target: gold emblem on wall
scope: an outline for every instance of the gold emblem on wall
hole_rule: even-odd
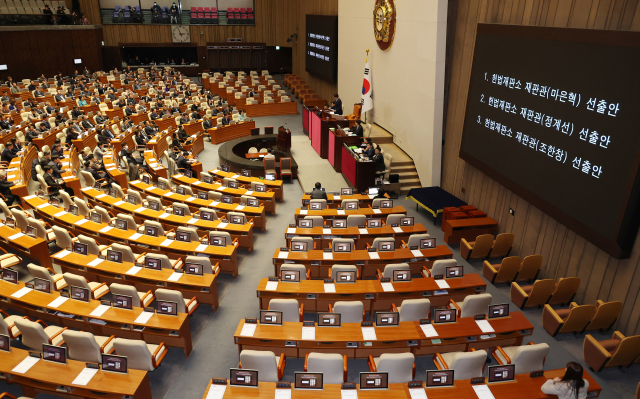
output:
[[[395,0],[376,0],[373,12],[373,23],[375,39],[379,48],[384,51],[388,50],[391,46],[394,40],[396,24],[396,9]]]

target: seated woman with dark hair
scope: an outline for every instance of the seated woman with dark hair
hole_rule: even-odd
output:
[[[578,362],[568,362],[565,373],[562,378],[556,377],[556,378],[547,380],[541,387],[542,392],[549,395],[556,395],[560,399],[586,399],[589,386],[588,380],[583,379],[583,368]]]

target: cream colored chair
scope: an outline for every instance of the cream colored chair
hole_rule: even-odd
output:
[[[391,214],[387,216],[386,223],[387,226],[391,226],[395,224],[399,225],[400,223],[401,218],[403,218],[407,216],[404,214]]]
[[[121,245],[123,244],[113,243],[110,248],[116,251],[122,252],[122,257],[123,262],[136,263],[144,263],[144,257],[147,253],[139,254],[134,254],[129,246]],[[137,230],[137,225],[136,228]]]
[[[336,251],[336,248],[341,244],[349,244],[352,251],[355,250],[355,241],[352,239],[339,238],[335,238],[332,240],[331,247],[332,251]],[[314,227],[316,226],[315,222],[313,223]]]
[[[372,372],[388,372],[388,383],[392,384],[397,383],[405,384],[413,380],[415,376],[415,356],[411,353],[388,353],[375,358],[371,355],[369,355],[368,362],[369,370]]]
[[[21,318],[18,318],[14,320],[15,325],[20,332],[22,337],[22,344],[27,347],[36,351],[42,352],[44,343],[45,344],[60,346],[64,344],[64,340],[61,335],[63,331],[67,330],[67,327],[51,326],[40,320],[36,321],[36,322]]]
[[[312,215],[308,215],[304,217],[304,220],[311,220],[312,222],[312,227],[320,227],[324,226],[324,218],[321,216],[317,215],[311,216]]]
[[[305,237],[300,236],[296,237],[292,237],[290,241],[291,241],[291,248],[294,249],[294,243],[306,243],[307,245],[307,250],[311,250],[316,249],[315,246],[314,239],[311,237]]]
[[[28,263],[27,267],[32,276],[45,280],[49,281],[52,289],[59,291],[68,286],[62,274],[56,274],[52,269],[48,269],[42,266],[36,265],[32,263]]]
[[[236,224],[245,224],[247,223],[247,219],[245,214],[241,212],[227,212],[227,213],[226,217],[229,222],[233,223],[234,218],[239,220],[239,223]]]
[[[174,270],[172,269],[180,268],[183,264],[182,257],[176,260],[170,259],[167,255],[154,253],[149,255],[145,256],[145,261],[150,258],[153,259],[160,260],[161,268],[165,269],[169,269]]]
[[[199,256],[187,256],[185,263],[199,264],[202,265],[204,275],[205,274],[217,274],[219,270],[218,264],[216,264],[215,269],[211,264],[209,257]]]
[[[207,212],[211,214],[212,214],[212,220],[219,220],[219,218],[215,210],[210,208],[201,207],[200,209],[199,207],[199,215],[201,219],[202,217],[202,212]]]
[[[122,190],[121,186],[116,183],[112,183],[112,188],[114,188],[116,192],[116,198],[124,199],[125,197],[124,191]]]
[[[92,299],[98,300],[104,296],[109,293],[109,289],[106,283],[90,282],[83,276],[78,275],[71,273],[67,272],[63,274],[65,282],[70,286],[74,286],[86,289],[91,292]]]
[[[422,273],[424,277],[430,277],[439,275],[446,276],[446,267],[454,267],[458,265],[458,262],[454,259],[442,259],[440,260],[436,260],[433,264],[432,268],[430,270],[423,266]]]
[[[299,272],[301,282],[303,280],[311,280],[310,274],[310,270],[311,269],[307,270],[304,265],[296,264],[283,264],[280,268],[281,273],[284,271],[295,271]]]
[[[90,237],[81,234],[77,236],[79,242],[87,245],[88,254],[97,256],[106,254],[106,250],[111,246],[109,245],[98,245],[96,241],[91,237]]]
[[[437,370],[454,370],[454,378],[457,380],[468,380],[475,378],[482,377],[487,359],[487,352],[484,350],[478,350],[472,349],[468,352],[464,352],[436,353],[433,357],[433,361],[436,366]]]
[[[515,374],[527,374],[533,371],[543,370],[545,359],[549,351],[549,345],[545,343],[535,344],[530,342],[528,345],[504,347],[498,346],[491,352],[498,365],[515,364]]]
[[[137,230],[138,226],[135,220],[132,215],[121,213],[119,213],[115,218],[111,220],[111,224],[115,226],[115,222],[118,220],[122,220],[127,222],[127,230]]]
[[[341,384],[347,381],[347,355],[324,353],[318,353],[312,352],[305,355],[304,371],[312,373],[323,373],[323,383],[330,384]]]
[[[366,320],[366,315],[363,303],[360,301],[336,301],[333,305],[329,304],[329,312],[333,313],[337,313],[341,314],[341,323],[359,323]]]
[[[109,287],[112,294],[118,295],[122,295],[131,296],[133,301],[133,305],[137,307],[146,307],[153,302],[154,298],[154,293],[150,290],[146,292],[138,292],[134,286],[127,285],[115,283],[112,283]]]
[[[489,305],[491,304],[492,299],[492,295],[488,293],[481,293],[483,294],[469,295],[459,304],[452,299],[450,300],[449,309],[457,309],[459,318],[470,317],[482,314],[487,314]]]
[[[347,227],[351,227],[366,226],[367,222],[367,219],[365,215],[348,215],[347,218]]]
[[[168,352],[168,349],[163,342],[158,345],[152,344],[147,344],[145,341],[119,338],[116,338],[113,342],[113,344],[116,354],[122,356],[126,356],[128,360],[128,367],[132,369],[148,371],[153,371],[161,365],[162,361]]]
[[[25,231],[29,223],[28,217],[25,211],[13,208],[12,215],[14,218],[16,227],[23,231]]]
[[[411,234],[406,244],[403,240],[402,242],[404,248],[418,247],[419,249],[421,240],[427,239],[431,238],[429,234]]]
[[[430,311],[430,303],[429,299],[423,298],[416,299],[407,299],[403,300],[400,307],[396,307],[393,303],[391,309],[394,312],[399,312],[400,320],[401,322],[406,321],[419,321],[422,319],[429,319]]]
[[[344,265],[334,264],[328,271],[328,276],[333,280],[337,282],[341,282],[337,280],[337,273],[342,272],[352,272],[356,273],[356,279],[359,279],[359,272],[356,265]],[[347,280],[342,280],[345,281],[349,281]]]
[[[282,379],[286,363],[286,358],[284,353],[281,354],[279,358],[271,351],[242,350],[240,354],[240,359],[239,368],[251,370],[257,370],[261,382],[277,382]]]
[[[209,234],[209,241],[210,245],[216,245],[223,244],[220,246],[232,245],[233,242],[230,233],[222,231],[210,231]],[[216,244],[213,243],[216,242]]]
[[[156,301],[170,301],[176,303],[178,313],[187,313],[190,317],[200,304],[195,296],[190,299],[185,299],[181,291],[166,289],[160,289],[160,288],[155,291]]]
[[[62,334],[62,338],[66,344],[69,358],[77,361],[97,363],[102,363],[102,354],[110,354],[114,352],[113,343],[115,336],[95,336],[91,333],[82,331],[65,330]]]
[[[401,270],[410,270],[410,268],[409,264],[405,263],[398,263],[394,264],[387,264],[381,273],[379,269],[377,269],[377,277],[378,279],[383,278],[393,278],[393,275],[394,271]]]
[[[51,228],[47,229],[44,222],[40,220],[30,217],[27,218],[30,227],[31,226],[34,227],[36,231],[36,236],[44,240],[48,243],[55,242],[56,236],[54,232]]]
[[[296,299],[272,299],[269,303],[269,311],[282,311],[282,322],[302,322],[304,313],[304,304],[299,304]]]
[[[88,205],[86,201],[77,197],[74,197],[74,202],[75,204],[78,208],[78,215],[85,216],[89,216],[91,212],[91,210]]]
[[[0,309],[0,314],[2,315],[0,318],[0,334],[8,336],[13,339],[17,338],[21,333],[15,325],[15,319],[25,319],[30,320],[28,316],[9,315],[5,311]]]
[[[191,242],[199,242],[201,241],[200,237],[198,237],[197,231],[195,228],[191,227],[179,226],[177,229],[176,233],[187,233]]]
[[[316,209],[323,210],[327,208],[327,201],[324,199],[312,199],[310,200],[309,209]],[[320,207],[318,208],[314,208],[318,206]]]

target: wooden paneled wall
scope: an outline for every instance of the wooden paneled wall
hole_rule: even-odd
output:
[[[0,54],[3,61],[9,68],[5,71],[0,71],[0,79],[4,80],[8,76],[12,76],[14,80],[35,79],[44,73],[48,79],[59,72],[66,76],[76,70],[80,70],[86,66],[92,71],[102,69],[102,52],[101,48],[102,34],[102,29],[87,26],[88,29],[51,30],[9,31],[3,31],[0,43]],[[82,59],[83,65],[73,64],[73,59]]]
[[[523,256],[538,253],[544,256],[540,278],[554,278],[576,276],[582,279],[576,302],[594,304],[597,299],[605,301],[622,301],[625,305],[615,328],[628,335],[640,334],[640,240],[636,240],[631,258],[622,260],[613,259],[575,232],[570,230],[529,204],[526,199],[517,196],[459,158],[459,154],[475,40],[477,23],[490,23],[615,30],[640,30],[640,2],[636,0],[459,0],[453,59],[451,66],[451,81],[443,157],[442,188],[484,211],[499,222],[501,232],[514,232],[516,240],[511,254]],[[515,211],[515,216],[509,215],[509,207]],[[553,184],[563,184],[559,180]]]

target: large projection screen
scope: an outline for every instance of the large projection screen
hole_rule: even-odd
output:
[[[638,230],[639,218],[638,206],[640,151],[640,72],[640,32],[630,32],[479,24],[477,34],[460,153],[460,157],[615,258],[628,258]]]
[[[338,30],[338,16],[314,15],[306,14],[305,57],[305,70],[331,82],[337,82]]]

